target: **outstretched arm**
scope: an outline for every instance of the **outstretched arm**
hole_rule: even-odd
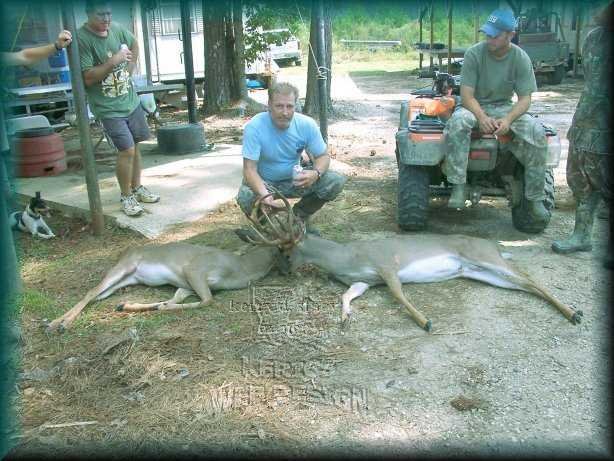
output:
[[[13,65],[11,66],[23,65],[28,66],[48,57],[60,50],[67,47],[72,41],[72,36],[70,32],[66,30],[64,30],[59,33],[58,37],[54,43],[32,48],[28,48],[12,53],[2,53],[2,59],[6,65]]]

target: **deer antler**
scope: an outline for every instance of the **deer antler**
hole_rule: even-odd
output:
[[[254,204],[251,215],[245,215],[251,223],[250,228],[255,232],[258,237],[258,242],[248,236],[248,240],[253,243],[273,246],[288,247],[294,246],[302,237],[305,231],[304,225],[300,220],[296,220],[290,204],[287,199],[280,191],[275,188],[271,187],[272,191],[268,194],[258,199]],[[284,210],[287,216],[285,220],[281,219],[275,214],[270,215],[263,206],[263,200],[271,196],[275,199],[281,199],[284,203]]]

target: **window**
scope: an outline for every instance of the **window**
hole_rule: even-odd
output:
[[[181,15],[180,11],[179,0],[174,1],[162,1],[160,4],[160,14],[162,30],[161,31],[162,35],[178,35],[181,29]],[[192,1],[190,5],[191,7],[191,33],[203,32],[201,7],[196,7]]]

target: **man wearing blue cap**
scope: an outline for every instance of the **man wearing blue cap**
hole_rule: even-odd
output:
[[[465,188],[471,130],[478,125],[481,132],[498,136],[513,132],[512,151],[525,168],[525,195],[529,203],[529,211],[534,220],[543,221],[548,219],[548,212],[544,206],[545,166],[547,151],[547,143],[543,127],[538,121],[526,113],[531,103],[531,93],[536,91],[537,87],[531,61],[525,51],[511,42],[515,34],[516,20],[511,11],[498,9],[493,12],[480,30],[486,34],[485,40],[469,48],[465,53],[461,74],[461,93],[462,107],[458,107],[449,120],[444,131],[446,143],[446,155],[443,166],[443,172],[453,187],[448,206],[452,208],[464,208],[466,196]],[[518,98],[517,103],[511,103],[514,92]]]

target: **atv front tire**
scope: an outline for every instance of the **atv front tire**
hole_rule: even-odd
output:
[[[398,223],[401,230],[414,231],[422,230],[426,227],[428,216],[429,190],[429,166],[409,165],[399,162],[398,169]]]
[[[520,181],[521,185],[522,196],[519,204],[512,207],[512,221],[515,228],[523,232],[530,233],[540,233],[547,227],[550,221],[552,209],[554,208],[554,178],[552,169],[546,170],[544,191],[545,193],[544,205],[548,212],[548,218],[544,221],[536,221],[530,214],[528,208],[528,202],[524,193],[525,186],[524,177],[524,168],[520,167],[516,172],[516,179]]]

